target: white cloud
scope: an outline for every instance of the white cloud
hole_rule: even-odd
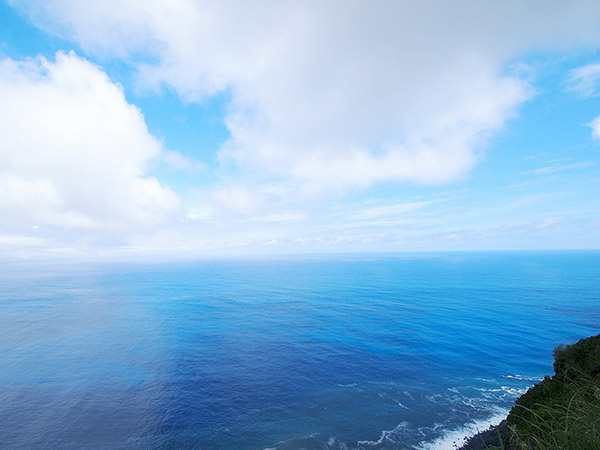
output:
[[[598,116],[588,124],[592,130],[592,137],[596,139],[600,139],[600,116]]]
[[[219,216],[226,218],[244,216],[249,216],[259,211],[265,202],[264,196],[243,186],[230,186],[223,188],[218,188],[211,192],[212,202]]]
[[[568,79],[568,86],[570,90],[574,91],[583,96],[590,96],[595,95],[597,90],[600,79],[600,63],[594,63],[579,67],[570,71]]]
[[[72,0],[13,1],[45,27],[76,39],[83,47],[104,57],[134,55],[141,50],[157,58],[157,63],[138,64],[141,84],[158,89],[164,83],[192,101],[227,90],[232,99],[226,121],[232,136],[219,155],[223,161],[258,170],[262,178],[287,178],[307,192],[329,190],[340,192],[390,180],[430,183],[445,182],[463,176],[477,161],[477,152],[485,146],[486,138],[499,130],[528,96],[527,83],[505,71],[507,61],[521,53],[535,48],[599,42],[598,22],[600,11],[596,4],[584,1],[550,6],[545,2],[503,2],[501,8],[494,3],[433,1],[422,3],[356,1],[261,2],[223,1],[100,0],[81,2]]]
[[[111,82],[99,68],[72,53],[66,54],[58,52],[55,62],[40,58],[22,62],[6,59],[0,62],[0,136],[0,229],[22,231],[38,227],[40,232],[47,228],[114,230],[151,226],[166,219],[179,208],[179,198],[155,178],[143,176],[146,164],[161,154],[161,145],[147,130],[143,117],[139,110],[126,102],[121,87]]]
[[[227,184],[205,191],[197,191],[187,215],[188,220],[192,220],[230,225],[234,223],[251,222],[285,222],[298,217],[298,212],[290,212],[286,207],[284,198],[262,187],[238,184]]]
[[[172,167],[177,170],[192,172],[205,172],[207,168],[206,164],[198,160],[185,156],[178,152],[171,150],[163,150],[161,157],[161,161],[165,164]]]
[[[585,97],[593,96],[598,94],[598,89],[600,85],[600,63],[592,63],[577,68],[570,71],[568,79],[568,85],[569,89]],[[592,130],[592,137],[596,139],[600,138],[600,115],[587,124]]]
[[[397,216],[416,211],[438,202],[436,199],[427,201],[403,203],[389,204],[386,205],[369,207],[350,213],[349,216],[354,219],[370,219],[394,216]]]
[[[218,152],[222,165],[184,199],[188,211],[183,215],[176,195],[145,170],[161,164],[196,173],[210,168],[192,158],[164,148],[147,130],[141,112],[127,102],[120,87],[110,81],[100,68],[74,55],[58,54],[56,63],[40,59],[23,62],[5,60],[0,67],[0,134],[0,230],[7,246],[52,247],[64,252],[94,248],[93,230],[140,230],[120,240],[121,233],[97,233],[100,245],[129,251],[218,252],[219,248],[240,249],[285,243],[315,249],[351,242],[357,246],[378,241],[381,250],[400,249],[414,244],[424,228],[444,231],[452,214],[431,206],[435,201],[393,197],[391,184],[385,201],[364,202],[369,208],[331,209],[342,194],[383,182],[442,183],[461,178],[476,164],[489,138],[499,132],[534,92],[528,81],[536,79],[517,59],[539,49],[569,49],[578,45],[600,45],[600,4],[580,0],[568,3],[447,1],[401,2],[339,1],[131,0],[9,0],[45,29],[77,43],[100,63],[118,57],[137,70],[137,86],[151,91],[165,88],[177,92],[184,101],[198,102],[216,94],[229,100],[224,120],[232,136]],[[46,234],[48,227],[66,228],[78,241],[70,247],[60,236]],[[584,166],[575,164],[537,169],[541,174]],[[468,217],[476,221],[494,208],[479,208]],[[575,80],[596,82],[593,69]],[[595,138],[600,136],[600,117],[591,124]],[[334,200],[314,201],[323,192],[333,195]],[[156,228],[171,217],[188,219]],[[193,185],[192,173],[187,173],[184,185]],[[457,224],[464,220],[463,214],[455,213]]]

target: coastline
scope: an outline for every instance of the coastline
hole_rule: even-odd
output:
[[[506,421],[508,411],[504,410],[487,419],[476,421],[468,424],[458,429],[447,432],[442,436],[432,441],[421,444],[418,448],[420,450],[464,450],[473,450],[486,449],[485,445],[479,447],[475,446],[471,447],[464,447],[468,444],[475,440],[481,441],[475,438],[489,432],[489,430],[496,429],[501,423]]]
[[[544,379],[530,388],[516,400],[514,406],[502,422],[472,436],[457,450],[480,450],[492,448],[500,448],[504,449],[536,447],[547,442],[550,448],[567,448],[582,449],[597,448],[600,438],[598,433],[600,420],[600,398],[597,393],[600,388],[600,335],[586,337],[571,345],[559,345],[553,350],[555,374]]]
[[[484,450],[493,447],[502,447],[507,439],[509,430],[507,420],[505,417],[499,424],[490,426],[489,428],[485,430],[466,438],[464,444],[457,450]]]

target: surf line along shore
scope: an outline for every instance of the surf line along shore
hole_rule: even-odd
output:
[[[555,374],[536,384],[518,399],[505,420],[467,439],[459,450],[505,449],[551,448],[591,449],[600,446],[600,334],[579,341],[569,346],[560,345],[553,350]]]

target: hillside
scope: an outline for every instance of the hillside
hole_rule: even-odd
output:
[[[589,337],[569,346],[559,346],[554,349],[554,376],[546,378],[531,388],[517,400],[506,420],[498,426],[474,436],[463,446],[461,450],[496,449],[529,449],[544,450],[548,449],[591,450],[600,450],[600,335]]]

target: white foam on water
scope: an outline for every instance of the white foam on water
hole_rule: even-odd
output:
[[[482,392],[484,397],[489,398],[493,396],[493,394],[497,394],[502,393],[502,396],[518,397],[526,392],[529,388],[518,388],[507,386],[502,386],[499,388],[490,389],[484,388],[474,388],[478,391]]]
[[[542,378],[544,377],[534,377],[516,374],[514,375],[502,375],[503,378],[514,379],[522,381],[531,381],[538,382],[544,379]]]
[[[399,401],[398,400],[394,400],[398,406],[404,409],[405,409],[409,410],[410,409]]]
[[[509,410],[499,409],[493,416],[487,419],[475,421],[467,424],[463,427],[448,431],[442,436],[430,442],[422,442],[415,448],[418,450],[454,450],[461,447],[467,439],[476,434],[498,424],[507,417]]]
[[[386,430],[382,432],[380,437],[377,441],[363,440],[357,442],[358,445],[377,446],[383,443],[391,434],[409,426],[408,422],[403,421],[392,430]]]

